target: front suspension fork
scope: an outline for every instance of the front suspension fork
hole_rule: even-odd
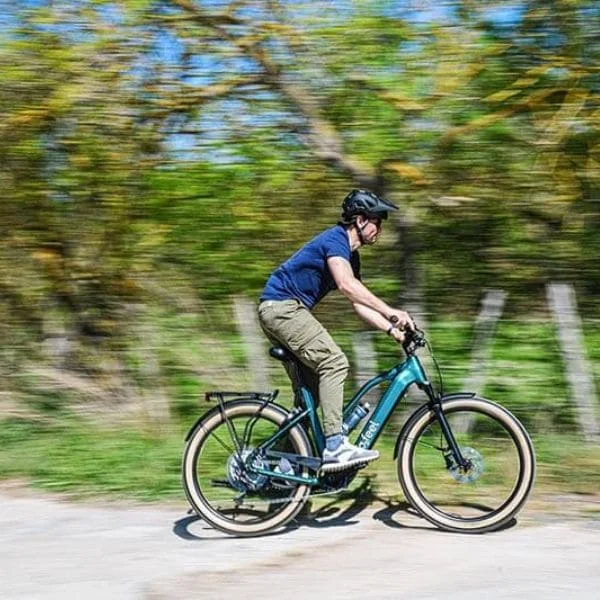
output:
[[[465,470],[469,468],[469,461],[464,458],[458,445],[442,408],[440,397],[436,395],[434,390],[431,384],[427,384],[423,388],[430,400],[429,405],[435,414],[451,453],[456,463],[461,469]]]

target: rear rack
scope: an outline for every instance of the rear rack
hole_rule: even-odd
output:
[[[274,401],[280,390],[276,389],[271,392],[246,392],[224,391],[211,391],[205,393],[205,401],[217,400],[222,403],[226,397],[230,398],[233,397],[256,400],[267,402]]]

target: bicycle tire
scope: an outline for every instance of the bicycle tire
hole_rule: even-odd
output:
[[[476,420],[476,426],[466,432],[454,432],[459,446],[473,458],[473,482],[468,473],[461,475],[460,469],[453,469],[444,457],[443,446],[437,447],[433,441],[435,428],[439,426],[434,412],[426,404],[414,413],[404,427],[400,435],[397,465],[399,480],[406,498],[423,517],[441,529],[457,532],[483,533],[499,529],[512,520],[525,504],[533,486],[535,478],[535,454],[530,437],[518,419],[502,406],[483,398],[467,396],[442,402],[442,409],[450,422],[468,415]],[[454,482],[442,481],[440,493],[429,480],[441,475],[444,469]],[[483,490],[489,483],[494,494],[502,496],[498,506],[490,506],[492,493]],[[439,493],[457,496],[458,500],[436,499]],[[440,451],[444,462],[435,458],[435,451]],[[486,460],[492,462],[491,472],[487,469]],[[430,468],[435,477],[427,473]],[[453,487],[458,480],[459,487]],[[481,431],[477,433],[478,424]]]
[[[188,500],[199,516],[213,527],[231,535],[242,536],[253,536],[266,533],[284,526],[298,514],[308,498],[309,486],[302,484],[288,487],[290,497],[276,501],[281,505],[274,514],[261,517],[253,513],[253,509],[247,508],[247,515],[251,518],[247,521],[238,520],[236,516],[231,517],[230,510],[220,510],[208,499],[201,483],[201,475],[215,469],[215,464],[210,465],[210,456],[206,457],[206,464],[204,470],[202,464],[203,450],[211,437],[218,428],[226,424],[226,418],[232,420],[246,418],[250,420],[257,419],[256,423],[263,421],[270,423],[270,428],[275,430],[283,424],[289,414],[285,409],[275,404],[249,400],[236,400],[224,403],[224,408],[218,407],[208,412],[197,425],[189,437],[184,451],[182,464],[183,486]],[[293,453],[305,456],[312,456],[311,446],[305,431],[297,424],[287,434]],[[225,473],[229,467],[227,463],[216,467],[219,472]],[[302,468],[302,475],[307,476],[307,468]],[[273,500],[266,499],[265,504],[269,505]],[[239,517],[242,509],[236,508]]]

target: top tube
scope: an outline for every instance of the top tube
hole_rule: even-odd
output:
[[[379,400],[373,412],[360,433],[357,445],[363,448],[371,448],[377,440],[393,411],[410,385],[415,384],[421,386],[429,383],[422,365],[420,361],[416,355],[412,355],[403,363],[367,382],[352,400],[349,405],[355,406],[365,393],[377,384],[387,380],[391,380],[390,384]]]
[[[391,369],[375,376],[364,384],[349,401],[344,410],[344,416],[349,415],[368,392],[374,388],[387,381],[392,381],[401,373],[406,373],[410,374],[408,385],[413,383],[426,385],[428,380],[422,365],[420,361],[416,355],[412,355],[405,361],[396,365]]]

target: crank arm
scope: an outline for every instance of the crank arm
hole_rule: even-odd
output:
[[[321,458],[300,456],[296,454],[276,451],[268,451],[265,456],[265,458],[272,459],[272,458],[279,459],[284,458],[293,465],[305,467],[317,472],[321,467]]]

